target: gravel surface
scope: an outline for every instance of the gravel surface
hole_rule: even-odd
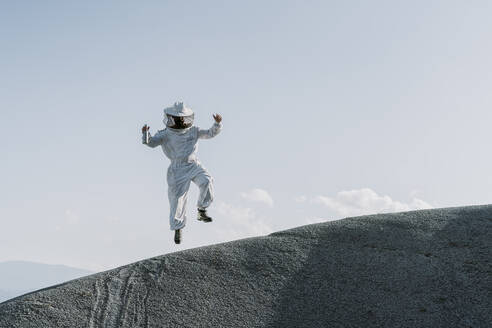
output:
[[[305,226],[260,237],[245,239],[163,255],[31,293],[0,304],[0,327],[278,327],[492,327],[492,205],[486,205],[364,216]]]

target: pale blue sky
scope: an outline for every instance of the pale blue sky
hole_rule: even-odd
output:
[[[435,207],[492,203],[491,155],[487,143],[491,139],[492,5],[490,1],[138,1],[25,1],[0,3],[0,98],[2,147],[0,202],[0,260],[26,260],[75,266],[98,270],[177,250],[249,236],[357,213],[346,206],[362,207],[360,213],[419,207],[423,203]],[[217,138],[200,142],[198,156],[216,179],[216,203],[210,212],[217,220],[210,226],[195,221],[196,189],[193,185],[189,205],[190,222],[184,233],[184,244],[176,248],[169,230],[165,172],[169,163],[160,150],[142,147],[139,129],[146,122],[153,132],[162,128],[162,109],[181,99],[195,110],[197,126],[210,127],[214,111],[223,115],[224,130]],[[266,191],[273,200],[273,206],[247,197],[254,188]]]

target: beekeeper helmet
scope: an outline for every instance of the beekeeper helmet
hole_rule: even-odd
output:
[[[165,108],[164,111],[165,116],[163,121],[166,126],[174,128],[184,128],[192,126],[194,118],[194,114],[191,108],[185,106],[183,102],[175,102],[173,106]]]

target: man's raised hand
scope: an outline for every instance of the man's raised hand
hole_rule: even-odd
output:
[[[217,113],[218,114],[214,114],[213,117],[216,122],[219,123],[223,120],[222,119],[221,115]]]
[[[142,128],[142,133],[144,133],[150,129],[150,127],[145,124]]]

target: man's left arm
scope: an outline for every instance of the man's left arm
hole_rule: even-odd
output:
[[[209,139],[214,137],[219,134],[222,128],[222,122],[221,124],[222,119],[221,115],[217,114],[216,113],[213,117],[215,121],[215,122],[211,128],[206,130],[199,129],[198,132],[198,138],[201,139]]]

